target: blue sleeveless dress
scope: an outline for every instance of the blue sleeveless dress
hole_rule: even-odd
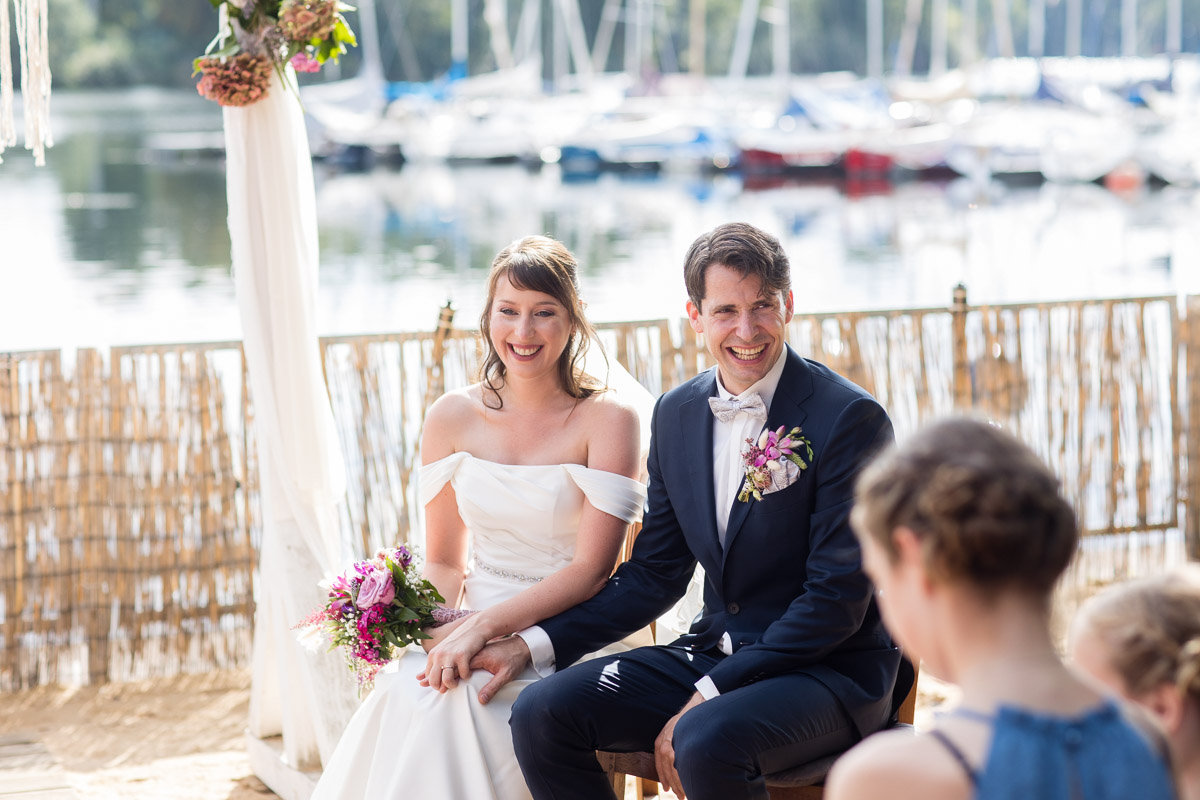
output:
[[[938,729],[930,732],[961,764],[974,785],[976,800],[1172,800],[1176,797],[1170,772],[1164,757],[1146,737],[1126,720],[1116,705],[1110,701],[1097,708],[1070,718],[1039,713],[1002,705],[994,716],[962,709],[951,714],[990,723],[993,727],[993,736],[983,770],[973,769],[953,742]]]

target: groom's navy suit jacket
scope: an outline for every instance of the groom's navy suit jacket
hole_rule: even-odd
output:
[[[730,634],[733,651],[708,673],[722,695],[744,685],[785,673],[806,672],[833,691],[863,736],[884,726],[890,717],[900,655],[881,622],[869,580],[861,569],[861,551],[848,523],[856,474],[868,458],[893,439],[892,425],[882,407],[863,390],[819,363],[802,358],[788,347],[785,365],[766,422],[773,429],[800,426],[811,441],[815,459],[792,486],[750,502],[734,501],[723,549],[716,530],[713,479],[713,418],[707,398],[717,395],[715,368],[666,393],[655,407],[648,461],[649,487],[643,526],[630,557],[595,597],[540,624],[552,640],[558,669],[649,624],[683,595],[698,560],[705,572],[704,609],[685,635],[672,644],[704,650],[717,646],[723,632]]]

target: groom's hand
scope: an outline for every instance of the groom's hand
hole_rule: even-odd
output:
[[[660,780],[665,790],[673,790],[680,800],[685,800],[686,796],[674,764],[673,736],[675,727],[684,714],[705,700],[700,693],[696,691],[678,713],[669,719],[656,739],[654,749],[657,771]]]
[[[492,678],[481,690],[478,697],[481,704],[487,704],[501,688],[517,677],[532,660],[528,646],[521,637],[513,635],[490,643],[475,655],[470,663],[471,669],[482,669],[492,674]]]

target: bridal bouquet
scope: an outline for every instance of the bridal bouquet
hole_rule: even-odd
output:
[[[327,59],[336,59],[357,41],[342,13],[354,9],[335,0],[209,0],[221,16],[221,28],[203,56],[193,61],[194,74],[203,74],[197,86],[199,94],[224,106],[247,106],[259,100],[268,92],[272,68],[283,78],[285,66],[290,63],[297,72],[316,72]]]
[[[357,562],[330,583],[327,602],[294,627],[306,630],[301,638],[310,640],[322,632],[331,639],[330,649],[341,646],[348,665],[356,674],[361,690],[370,687],[378,671],[394,657],[396,650],[423,639],[432,638],[420,629],[452,621],[470,612],[446,609],[439,605],[444,599],[430,582],[420,577],[412,552],[405,546],[382,550],[370,559]]]

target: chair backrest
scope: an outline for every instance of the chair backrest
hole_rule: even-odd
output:
[[[617,566],[629,559],[631,555],[633,546],[636,539],[641,530],[642,526],[641,521],[630,523],[618,557]]]
[[[920,671],[920,662],[913,663],[905,659],[904,664],[911,664],[912,674],[912,685],[897,709],[897,721],[902,724],[912,725],[914,721],[917,698],[917,689]]]

